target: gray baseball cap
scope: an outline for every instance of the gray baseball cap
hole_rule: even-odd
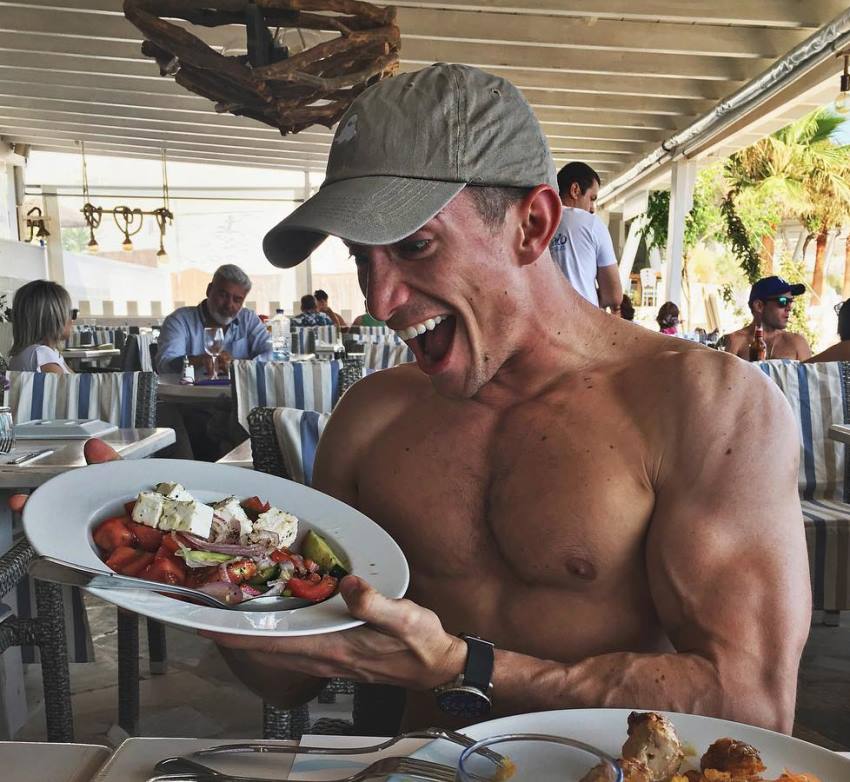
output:
[[[512,83],[473,67],[442,63],[377,82],[358,96],[340,120],[332,142],[325,180],[318,192],[267,233],[262,246],[267,257],[275,266],[286,268],[300,264],[329,234],[363,245],[382,245],[399,241],[422,227],[467,185],[525,187],[549,184],[557,190],[556,172],[547,142],[529,105]]]

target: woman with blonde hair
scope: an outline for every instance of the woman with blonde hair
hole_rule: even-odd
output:
[[[72,321],[70,295],[60,284],[44,280],[35,280],[19,288],[15,294],[12,308],[13,344],[10,353],[9,369],[15,371],[29,371],[62,374],[71,372],[58,350],[60,344],[70,336]]]

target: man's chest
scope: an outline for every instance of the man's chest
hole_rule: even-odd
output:
[[[519,417],[494,425],[488,421],[421,418],[405,422],[377,440],[358,473],[358,506],[395,537],[414,566],[433,576],[459,576],[477,570],[507,575],[521,583],[556,587],[592,585],[631,566],[639,555],[654,498],[632,430],[564,409],[559,415]]]

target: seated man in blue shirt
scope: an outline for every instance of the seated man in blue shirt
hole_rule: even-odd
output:
[[[326,314],[318,309],[317,301],[313,295],[308,294],[301,297],[301,313],[291,319],[291,326],[296,327],[325,326],[334,325],[333,320]]]
[[[206,291],[206,297],[198,306],[178,308],[164,320],[158,341],[157,369],[160,373],[181,372],[183,356],[188,356],[190,363],[196,367],[203,366],[209,375],[212,366],[211,357],[204,351],[204,327],[221,327],[224,333],[223,349],[218,360],[220,370],[226,374],[232,359],[246,359],[258,357],[266,360],[271,358],[271,342],[267,329],[254,311],[243,309],[243,304],[252,284],[248,276],[236,265],[226,264],[217,269]]]

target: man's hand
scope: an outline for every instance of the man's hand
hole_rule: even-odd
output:
[[[346,576],[339,589],[353,617],[366,621],[365,626],[333,634],[283,638],[202,633],[223,647],[240,651],[243,663],[253,670],[263,669],[267,672],[268,689],[273,690],[276,677],[271,671],[289,670],[320,678],[339,677],[374,683],[392,684],[415,690],[427,690],[445,683],[462,672],[467,654],[465,642],[444,630],[436,614],[408,600],[385,598],[357,576]],[[238,667],[233,670],[241,676]]]
[[[83,453],[87,464],[96,464],[121,459],[120,455],[110,446],[101,440],[93,437],[84,444]],[[21,512],[29,496],[28,494],[16,494],[9,497],[8,504],[12,512],[19,513]]]

